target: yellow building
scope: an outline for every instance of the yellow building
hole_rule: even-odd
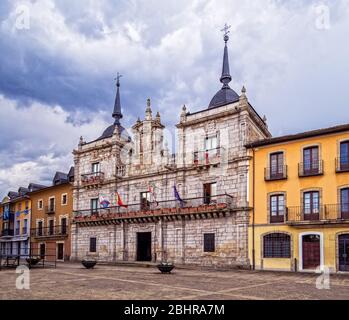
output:
[[[310,270],[316,270],[317,266],[328,267],[332,271],[349,271],[349,124],[335,127],[258,141],[247,146],[251,157],[249,193],[249,199],[252,210],[249,229],[249,255],[252,265],[257,269],[305,271]]]
[[[31,184],[26,188],[22,187],[16,192],[9,192],[7,198],[6,196],[0,205],[1,219],[0,250],[0,254],[4,256],[14,256],[23,259],[30,255],[30,239],[31,217],[31,201],[28,193],[41,189],[43,186],[35,184]]]

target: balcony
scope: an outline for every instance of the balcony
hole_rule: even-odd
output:
[[[53,204],[52,206],[50,205],[51,206],[46,206],[45,209],[45,213],[49,215],[51,214],[55,214],[55,207]]]
[[[283,180],[287,179],[287,166],[285,165],[282,166],[266,168],[264,169],[265,173],[265,181],[270,181]]]
[[[330,224],[334,224],[349,223],[349,204],[335,204],[333,205],[322,205],[317,208],[313,208],[295,207],[291,207],[287,208],[286,219],[286,223],[293,225],[309,225]]]
[[[306,163],[299,163],[298,167],[299,169],[299,177],[305,177],[314,176],[323,175],[323,160],[318,160],[320,161],[314,161]]]
[[[198,167],[203,166],[217,165],[221,163],[222,157],[223,152],[224,154],[225,149],[221,147],[220,148],[210,149],[212,150],[200,151],[194,152],[194,166]]]
[[[97,172],[93,173],[85,174],[81,175],[81,182],[83,186],[97,186],[104,182],[104,173],[102,172]]]
[[[347,158],[342,157],[340,158],[336,158],[336,172],[339,173],[345,172],[349,172],[349,159]]]
[[[121,178],[125,177],[126,175],[126,166],[124,165],[122,166],[117,166],[116,169],[116,177],[120,179]]]
[[[65,225],[59,225],[61,226],[56,226],[41,228],[31,229],[31,237],[33,237],[37,239],[49,238],[53,238],[58,239],[63,238],[63,239],[68,237],[68,227]]]
[[[14,229],[5,229],[1,231],[1,236],[3,237],[7,237],[14,236]]]
[[[204,214],[214,215],[233,210],[237,208],[232,196],[225,194],[216,196],[206,197],[183,199],[182,203],[177,200],[161,201],[156,203],[152,202],[146,202],[128,205],[127,208],[117,206],[115,207],[92,209],[76,211],[74,213],[75,221],[101,220],[131,218],[154,217],[181,215],[199,215]]]
[[[3,222],[4,221],[13,221],[15,216],[15,215],[14,211],[6,211],[8,212],[4,212],[2,215]]]

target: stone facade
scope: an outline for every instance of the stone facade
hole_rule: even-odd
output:
[[[176,132],[176,154],[171,156],[164,135],[164,130],[159,113],[154,117],[149,99],[148,99],[144,121],[139,119],[132,128],[132,141],[120,125],[115,126],[113,134],[90,143],[80,142],[78,149],[74,151],[75,163],[74,208],[76,216],[72,231],[72,258],[79,260],[94,254],[99,260],[111,262],[140,260],[138,254],[140,244],[136,236],[140,233],[151,233],[151,261],[168,261],[180,264],[241,266],[249,266],[247,232],[249,217],[248,190],[249,160],[245,146],[249,142],[265,138],[270,136],[266,124],[251,106],[243,90],[239,100],[232,103],[194,113],[187,112],[186,107],[182,110]],[[222,204],[225,209],[209,213],[200,206],[208,199],[203,197],[205,185],[216,183],[209,197],[215,205]],[[91,213],[91,199],[102,197],[110,202],[109,208],[95,210],[97,214],[89,220]],[[90,174],[93,163],[98,163],[101,172],[98,180],[90,184],[84,182],[84,175]],[[214,250],[204,251],[204,234],[214,234]],[[194,212],[186,211],[175,197],[174,186],[185,203],[184,207],[193,208]],[[97,252],[90,253],[90,238],[97,238]],[[141,196],[150,191],[146,196],[149,204],[148,211],[143,210]],[[117,192],[128,208],[118,207]],[[162,208],[178,208],[170,214]]]

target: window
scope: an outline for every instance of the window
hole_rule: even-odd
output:
[[[207,184],[204,184],[203,188],[204,190],[204,204],[205,204],[209,205],[211,202],[215,202],[218,200],[216,199],[217,193],[217,184],[215,183],[211,183]]]
[[[341,203],[340,202],[341,210],[341,217],[344,219],[349,219],[349,188],[343,188],[345,189],[341,189],[340,195],[340,199]]]
[[[54,235],[54,220],[52,219],[48,221],[49,225],[49,235]]]
[[[27,234],[28,230],[28,219],[24,219],[23,222],[24,220],[23,230],[22,234],[25,235]]]
[[[206,233],[208,234],[204,234],[204,252],[215,252],[215,234],[213,233]]]
[[[41,210],[43,209],[43,200],[38,200],[38,209]]]
[[[272,195],[270,198],[270,222],[273,223],[284,222],[285,206],[285,196],[281,194],[282,195]]]
[[[306,175],[316,174],[320,173],[319,151],[319,148],[316,146],[317,147],[310,147],[303,150],[303,173]]]
[[[91,237],[93,238],[90,238],[90,246],[89,251],[92,253],[96,253],[97,251],[97,239],[95,237]]]
[[[64,235],[68,234],[67,233],[67,220],[66,218],[62,218],[61,221],[61,233]]]
[[[92,166],[92,173],[100,173],[100,164],[99,162],[97,163],[93,163]]]
[[[270,155],[270,178],[272,179],[283,178],[284,174],[284,156],[283,152],[277,152],[279,153],[274,153]]]
[[[148,210],[150,208],[151,200],[151,196],[150,192],[143,192],[140,194],[141,202],[141,210]]]
[[[49,199],[49,204],[48,211],[50,212],[54,212],[55,210],[55,198],[53,197]]]
[[[290,236],[282,233],[273,233],[267,235],[263,237],[263,257],[266,258],[289,258],[291,257],[290,248]]]
[[[25,210],[28,210],[29,208],[29,202],[27,199],[25,202]]]
[[[22,202],[18,203],[17,207],[19,212],[23,211],[22,210],[22,203],[20,203]]]
[[[213,136],[207,136],[205,140],[205,151],[210,153],[208,154],[210,155],[215,155],[217,153],[218,143],[217,135]]]
[[[93,198],[95,199],[91,199],[91,209],[92,213],[98,213],[99,203],[99,199],[97,198]]]
[[[62,205],[67,205],[67,194],[63,194],[62,197],[62,202],[61,200]]]
[[[38,236],[42,236],[43,234],[43,222],[41,221],[38,222],[38,227],[37,234]]]
[[[345,141],[340,144],[340,170],[349,170],[349,141]]]
[[[20,221],[18,221],[20,220],[16,221],[16,228],[15,233],[17,236],[20,235]]]
[[[318,220],[319,218],[319,212],[320,208],[319,199],[319,192],[317,191],[314,191],[310,192],[305,192],[304,195],[304,216],[305,220]]]

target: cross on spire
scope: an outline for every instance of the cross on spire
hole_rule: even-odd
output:
[[[117,85],[119,88],[120,84],[120,78],[124,76],[122,75],[118,72],[117,71],[117,76],[114,80],[118,81],[117,82]]]
[[[231,26],[230,24],[229,27],[227,23],[225,23],[224,28],[220,31],[224,32],[224,40],[226,43],[229,39],[229,38],[228,34],[230,33],[229,28],[230,30]]]

